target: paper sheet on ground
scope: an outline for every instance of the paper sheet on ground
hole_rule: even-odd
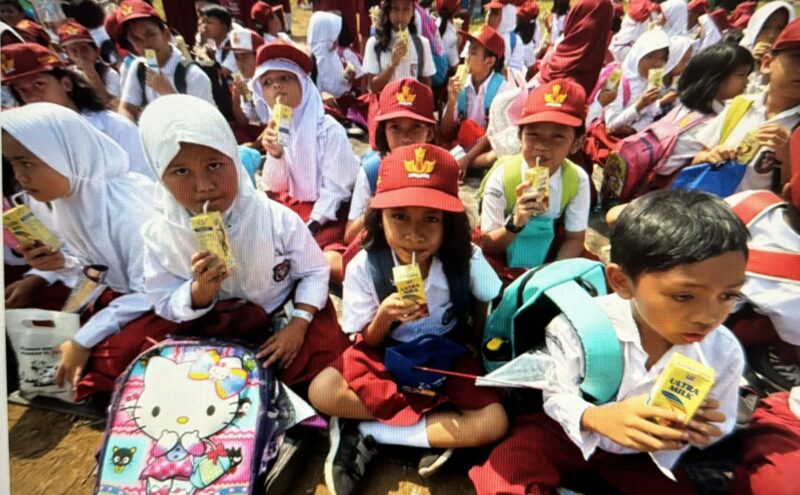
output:
[[[529,388],[545,390],[554,390],[555,376],[553,360],[549,355],[540,351],[531,351],[523,354],[483,377],[478,377],[474,383],[478,386],[506,387],[519,388]]]

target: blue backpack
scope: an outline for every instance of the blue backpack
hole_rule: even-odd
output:
[[[371,150],[362,157],[362,166],[366,174],[371,194],[374,196],[376,190],[379,171],[381,161],[381,157],[379,151]]]
[[[484,366],[488,371],[492,371],[518,356],[545,343],[545,327],[559,314],[563,314],[575,329],[583,347],[585,367],[584,376],[580,389],[585,399],[596,404],[606,403],[614,399],[622,381],[623,365],[622,349],[614,329],[605,313],[591,298],[607,294],[603,263],[585,259],[575,258],[547,264],[527,272],[506,288],[499,303],[489,315],[484,331],[482,350]],[[487,350],[492,347],[490,341],[503,343],[511,352],[503,357],[494,356]]]
[[[491,76],[484,100],[484,111],[488,120],[488,118],[491,105],[501,86],[505,79],[503,75],[497,72],[493,72]],[[466,118],[467,112],[467,99],[466,88],[459,93],[457,101],[457,112],[460,119]]]
[[[434,54],[432,55],[434,64],[437,72],[432,76],[432,87],[439,87],[446,84],[449,67],[447,54],[443,53],[439,55]]]

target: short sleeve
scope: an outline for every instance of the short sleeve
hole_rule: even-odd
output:
[[[485,258],[481,250],[478,246],[472,245],[472,257],[470,261],[470,287],[472,295],[478,300],[484,302],[490,302],[499,294],[502,287],[502,283],[494,270]]]
[[[377,75],[381,72],[380,65],[375,47],[376,41],[374,37],[370,37],[367,42],[364,51],[364,55],[362,69],[365,74]]]
[[[565,216],[564,222],[565,230],[569,232],[580,232],[585,231],[588,225],[591,199],[590,186],[588,175],[581,167],[576,167],[579,178],[579,186],[577,194],[568,204],[564,214]],[[563,176],[562,178],[562,186],[563,184]]]

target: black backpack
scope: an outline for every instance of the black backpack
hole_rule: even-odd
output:
[[[228,81],[223,76],[220,65],[216,61],[196,60],[192,60],[183,58],[176,68],[174,76],[174,85],[178,93],[185,94],[187,90],[186,73],[189,66],[194,65],[198,67],[207,75],[211,82],[213,98],[218,109],[229,122],[234,121],[233,110],[233,102]],[[141,89],[142,103],[141,107],[147,106],[148,100],[145,89],[146,85],[145,81],[147,68],[145,63],[139,61],[137,67],[137,76]]]

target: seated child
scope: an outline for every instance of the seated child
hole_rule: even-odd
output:
[[[351,44],[350,34],[341,16],[333,13],[320,11],[312,14],[308,29],[307,43],[315,63],[315,84],[325,99],[326,94],[335,101],[354,89],[354,81],[362,75],[360,56],[347,47]]]
[[[140,226],[155,213],[147,198],[152,196],[153,184],[148,178],[128,171],[127,157],[120,147],[71,110],[51,103],[32,103],[21,108],[2,112],[0,117],[3,133],[3,153],[10,161],[17,180],[30,196],[32,203],[49,204],[49,216],[42,217],[64,244],[64,249],[54,252],[39,243],[23,243],[21,248],[26,260],[35,270],[6,288],[7,307],[27,307],[40,290],[58,280],[70,287],[76,286],[82,268],[91,265],[108,266],[105,279],[108,289],[95,304],[90,317],[72,339],[58,347],[62,356],[56,379],[59,386],[66,382],[72,384],[77,400],[97,391],[111,392],[116,377],[139,351],[139,342],[133,343],[133,356],[126,360],[124,351],[107,345],[109,340],[133,338],[125,327],[153,307],[145,293],[142,262],[143,243],[140,233]]]
[[[264,101],[271,111],[278,102],[292,108],[292,116],[287,135],[276,128],[272,119],[262,135],[262,143],[267,153],[259,187],[268,193],[270,197],[286,205],[299,214],[323,250],[330,250],[332,258],[344,250],[343,242],[347,211],[359,165],[357,157],[353,153],[344,128],[333,118],[325,114],[320,93],[309,77],[313,63],[309,56],[293,45],[275,41],[265,45],[258,51],[257,62],[258,66],[250,85],[256,101]]]
[[[251,18],[257,29],[262,35],[266,42],[280,40],[292,43],[290,36],[286,33],[286,26],[289,22],[285,22],[287,15],[284,10],[282,5],[270,5],[269,3],[259,0],[254,3],[251,9],[250,14]]]
[[[704,49],[719,43],[723,38],[722,33],[730,27],[727,16],[727,12],[722,6],[708,13],[701,15],[698,19],[702,34],[699,43],[698,51]]]
[[[359,253],[348,266],[344,283],[343,318],[345,332],[355,335],[355,344],[312,382],[308,392],[312,404],[323,413],[333,416],[330,425],[331,446],[325,465],[325,480],[329,490],[336,495],[353,493],[374,450],[374,443],[445,449],[486,445],[501,438],[508,426],[505,412],[495,391],[478,388],[470,381],[449,378],[438,392],[402,388],[384,365],[384,351],[399,343],[408,343],[424,336],[435,336],[463,343],[473,340],[472,335],[480,334],[482,323],[471,329],[467,326],[469,307],[479,316],[500,289],[500,282],[478,248],[470,244],[468,221],[458,194],[458,168],[455,160],[446,150],[427,144],[398,147],[382,161],[377,192],[366,215],[365,250]],[[394,291],[388,281],[392,274],[386,272],[393,264],[419,264],[427,300],[425,305],[402,298],[399,293],[384,294],[378,290]],[[457,358],[453,370],[482,374],[482,366],[469,352]],[[424,476],[432,474],[450,453],[449,449],[431,463],[422,462],[419,471]]]
[[[592,471],[622,493],[638,493],[645,487],[648,494],[698,493],[679,465],[678,458],[692,445],[702,447],[733,431],[738,405],[738,385],[744,366],[744,354],[735,336],[721,324],[733,308],[744,282],[747,257],[747,229],[722,200],[699,192],[656,191],[634,200],[622,213],[611,235],[611,262],[606,268],[606,276],[615,293],[596,299],[609,319],[619,340],[624,361],[622,381],[614,401],[601,405],[589,404],[579,391],[584,356],[572,325],[561,315],[547,326],[546,344],[555,363],[556,391],[543,393],[544,411],[518,416],[508,438],[496,447],[484,464],[469,470],[478,494],[555,493],[569,475]],[[684,425],[679,411],[645,404],[647,396],[672,355],[677,352],[713,367],[716,379],[711,390],[693,418]]]
[[[442,41],[442,48],[448,62],[448,68],[453,69],[460,63],[458,31],[454,20],[460,6],[460,0],[436,0],[435,5],[436,11],[438,15],[436,22]]]
[[[772,1],[766,3],[753,14],[744,30],[740,45],[750,50],[756,61],[757,66],[761,66],[762,57],[770,51],[775,41],[790,21],[796,17],[795,10],[790,3],[782,1]],[[768,79],[762,78],[762,74],[758,73],[752,77],[748,94],[760,93],[768,83]]]
[[[485,180],[481,206],[480,243],[491,263],[507,284],[526,269],[535,267],[552,258],[549,254],[554,244],[556,221],[562,221],[567,233],[554,258],[562,259],[581,256],[590,207],[590,182],[586,172],[565,157],[579,149],[585,114],[585,93],[579,85],[567,79],[558,79],[535,89],[528,95],[522,115],[514,124],[520,127],[519,139],[522,143],[522,154],[502,157]],[[531,187],[525,172],[537,164],[548,169],[549,191],[546,197]]]
[[[524,64],[524,49],[522,40],[515,31],[516,23],[516,15],[517,7],[509,3],[493,0],[483,6],[486,11],[486,18],[485,27],[489,27],[498,32],[504,43],[504,48],[502,54],[504,63],[500,70],[502,72],[506,69],[523,75],[527,72],[527,68]]]
[[[230,47],[230,34],[233,28],[233,18],[228,10],[220,5],[209,4],[201,9],[198,21],[198,30],[202,38],[206,40],[207,54],[210,58],[218,63],[225,78],[236,71],[236,62]]]
[[[782,163],[789,163],[789,136],[791,131],[800,121],[800,86],[797,82],[796,68],[800,59],[800,19],[790,22],[773,45],[772,50],[764,55],[761,64],[761,72],[769,77],[770,85],[762,94],[743,96],[747,109],[737,120],[727,115],[735,105],[736,99],[697,136],[705,148],[696,155],[692,163],[720,163],[727,160],[735,160],[748,166],[737,192],[754,189],[769,189],[772,178],[772,167],[755,162],[760,147],[765,147],[775,152],[775,159]],[[754,139],[756,146],[739,147],[747,136]],[[723,140],[723,131],[727,132],[727,137]]]
[[[612,38],[609,49],[613,54],[616,61],[620,62],[624,61],[635,42],[640,37],[648,30],[648,24],[651,19],[651,15],[649,7],[650,3],[648,0],[634,0],[629,2],[627,12],[622,21],[620,29]]]
[[[233,74],[232,96],[234,101],[233,110],[235,121],[238,126],[252,125],[256,127],[260,122],[268,120],[268,109],[263,103],[256,108],[255,99],[248,86],[255,73],[256,67],[256,55],[259,48],[264,45],[264,40],[255,31],[236,29],[230,33],[230,48],[235,59],[236,69]]]
[[[308,382],[346,348],[349,343],[339,327],[327,290],[329,269],[319,248],[299,217],[287,208],[255,190],[240,163],[235,139],[222,114],[210,104],[186,95],[172,95],[154,101],[143,113],[140,124],[145,151],[160,180],[158,196],[160,213],[142,228],[145,244],[145,289],[155,306],[156,314],[169,321],[179,323],[200,319],[211,312],[218,302],[233,299],[245,300],[261,309],[264,319],[257,325],[246,319],[233,320],[228,327],[217,331],[223,337],[248,339],[263,344],[257,356],[266,360],[263,366],[276,365],[278,378],[288,385],[302,385]],[[189,218],[204,210],[223,213],[230,248],[235,265],[230,267],[208,251],[199,249]],[[244,327],[255,327],[249,336]],[[269,325],[276,331],[270,336]]]
[[[442,117],[441,132],[443,139],[450,140],[456,139],[459,145],[467,151],[467,155],[459,161],[462,171],[469,167],[478,168],[489,168],[495,160],[488,140],[485,136],[487,126],[489,122],[489,111],[496,96],[510,87],[502,73],[504,60],[504,40],[492,27],[484,26],[477,35],[462,33],[469,41],[465,62],[470,73],[463,82],[458,75],[451,77],[448,86],[448,100]]]
[[[121,82],[119,73],[112,67],[102,60],[100,50],[88,29],[72,20],[69,20],[58,26],[59,45],[65,50],[71,63],[77,67],[89,83],[98,93],[102,100],[115,107],[118,102],[114,100],[121,94]]]

